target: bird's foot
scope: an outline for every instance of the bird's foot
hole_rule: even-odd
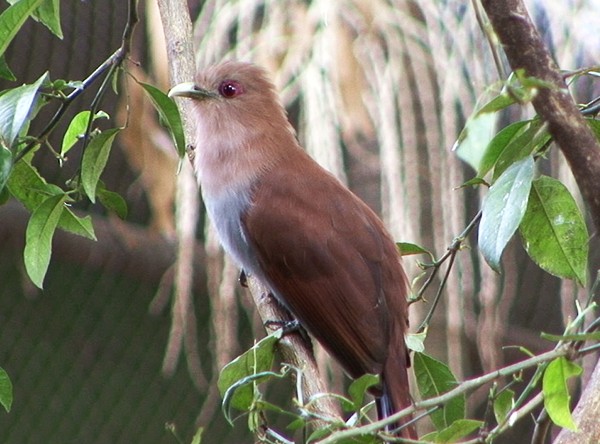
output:
[[[297,332],[300,332],[302,328],[298,320],[294,319],[289,321],[277,320],[268,320],[264,322],[265,328],[273,329],[274,330],[280,328],[283,330],[283,334],[285,335]]]

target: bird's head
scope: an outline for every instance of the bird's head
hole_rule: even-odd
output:
[[[202,183],[204,191],[214,189],[216,193],[226,188],[232,188],[232,183],[250,183],[263,172],[288,156],[291,151],[299,148],[294,131],[287,118],[274,86],[263,69],[257,66],[247,63],[229,61],[208,68],[199,72],[193,82],[175,85],[169,92],[169,97],[182,97],[191,99],[194,103],[192,116],[195,121],[197,150],[194,163],[199,179]]]
[[[169,91],[169,97],[185,97],[194,100],[194,108],[199,120],[210,127],[209,131],[214,135],[221,131],[232,132],[240,131],[245,132],[251,129],[258,129],[264,132],[272,128],[279,130],[283,128],[290,129],[286,114],[272,83],[264,69],[252,64],[234,61],[228,61],[208,68],[197,73],[193,82],[182,83],[175,86]]]

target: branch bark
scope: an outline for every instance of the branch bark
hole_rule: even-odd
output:
[[[513,70],[523,69],[527,75],[540,79],[551,84],[551,88],[541,88],[533,103],[535,110],[548,124],[550,133],[567,160],[594,221],[596,231],[600,231],[600,147],[595,137],[571,98],[563,77],[544,44],[521,0],[506,0],[501,2],[493,0],[482,0],[482,4]],[[574,413],[574,418],[578,428],[577,432],[562,430],[555,443],[595,443],[600,441],[600,422],[597,415],[600,404],[600,363],[598,363]]]
[[[526,75],[548,82],[552,87],[540,89],[533,101],[533,106],[542,119],[548,123],[550,133],[567,160],[593,218],[597,231],[600,230],[600,146],[586,122],[574,103],[558,67],[549,53],[534,25],[522,0],[506,0],[501,2],[493,0],[482,0],[482,4],[499,39],[512,69],[524,69]]]
[[[158,0],[159,9],[165,34],[171,82],[175,84],[193,79],[196,71],[194,64],[195,59],[192,42],[192,26],[186,0]],[[303,370],[302,391],[305,400],[314,399],[315,395],[327,392],[325,382],[319,372],[310,343],[304,340],[300,334],[285,335],[279,345],[279,349],[285,362]],[[263,321],[289,321],[289,315],[269,294],[263,285],[254,278],[249,277],[248,281],[251,294],[260,316]],[[330,418],[340,418],[339,410],[333,401],[327,397],[317,398],[311,405],[311,410],[317,417]],[[178,100],[178,105],[182,113],[185,133],[188,141],[194,140],[194,129],[188,102],[184,100]],[[328,424],[327,420],[318,420],[314,421],[316,427],[322,427]],[[188,145],[190,158],[193,164],[193,148]]]

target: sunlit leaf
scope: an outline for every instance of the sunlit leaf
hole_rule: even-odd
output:
[[[4,54],[8,46],[25,21],[42,2],[44,0],[20,0],[3,11],[0,15],[0,55]]]
[[[425,349],[424,342],[427,336],[427,330],[420,333],[410,333],[406,334],[405,339],[406,345],[408,349],[414,351],[423,353]]]
[[[548,272],[559,277],[577,280],[580,285],[585,285],[587,279],[588,235],[586,225],[582,215],[574,199],[566,187],[557,180],[546,176],[542,176],[533,182],[526,212],[520,227],[520,231],[526,251],[536,264]]]
[[[464,128],[461,132],[458,139],[453,148],[456,152],[459,158],[468,164],[477,171],[486,147],[494,134],[496,126],[496,115],[493,113],[476,113],[467,120]]]
[[[61,151],[61,155],[65,155],[85,133],[89,124],[90,112],[89,110],[84,110],[76,115],[71,121],[63,137]],[[103,112],[99,112],[94,115],[93,120],[100,118],[108,118],[107,114]]]
[[[56,36],[61,39],[63,38],[62,30],[60,22],[60,0],[43,0],[40,6],[35,11],[33,15],[34,18],[42,23]]]
[[[44,279],[50,260],[52,248],[52,239],[59,220],[63,211],[66,194],[49,197],[37,208],[33,212],[27,226],[26,233],[26,242],[24,252],[24,257],[25,267],[30,278],[37,287],[42,288]]]
[[[43,74],[35,83],[28,85],[24,85],[10,90],[0,96],[0,144],[7,148],[12,148],[15,141],[24,125],[28,123],[32,111],[39,96],[38,91],[43,82],[48,78],[47,74]]]
[[[519,226],[527,208],[527,203],[534,174],[534,160],[529,156],[524,159],[512,165],[504,173],[490,188],[482,204],[482,216],[479,228],[479,246],[482,254],[492,269],[499,271],[501,256],[507,244]]]
[[[547,367],[544,373],[542,387],[544,398],[544,406],[553,422],[559,426],[565,428],[572,430],[576,430],[576,426],[573,421],[570,409],[570,395],[568,390],[567,381],[569,378],[580,375],[582,371],[581,367],[563,357],[559,357],[550,363]]]
[[[457,381],[447,365],[425,354],[416,352],[415,351],[413,359],[414,370],[418,388],[422,398],[426,399],[438,396],[449,391],[457,385]],[[452,423],[465,417],[465,395],[458,395],[429,416],[437,429],[441,430],[449,427]]]

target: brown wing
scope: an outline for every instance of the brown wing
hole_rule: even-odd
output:
[[[342,365],[351,376],[356,377],[366,372],[380,373],[387,356],[391,322],[405,322],[405,311],[406,282],[393,244],[376,215],[361,201],[331,176],[310,160],[302,158],[293,171],[289,167],[272,170],[261,178],[260,185],[253,194],[253,202],[243,218],[249,240],[256,248],[259,264],[273,292]]]

